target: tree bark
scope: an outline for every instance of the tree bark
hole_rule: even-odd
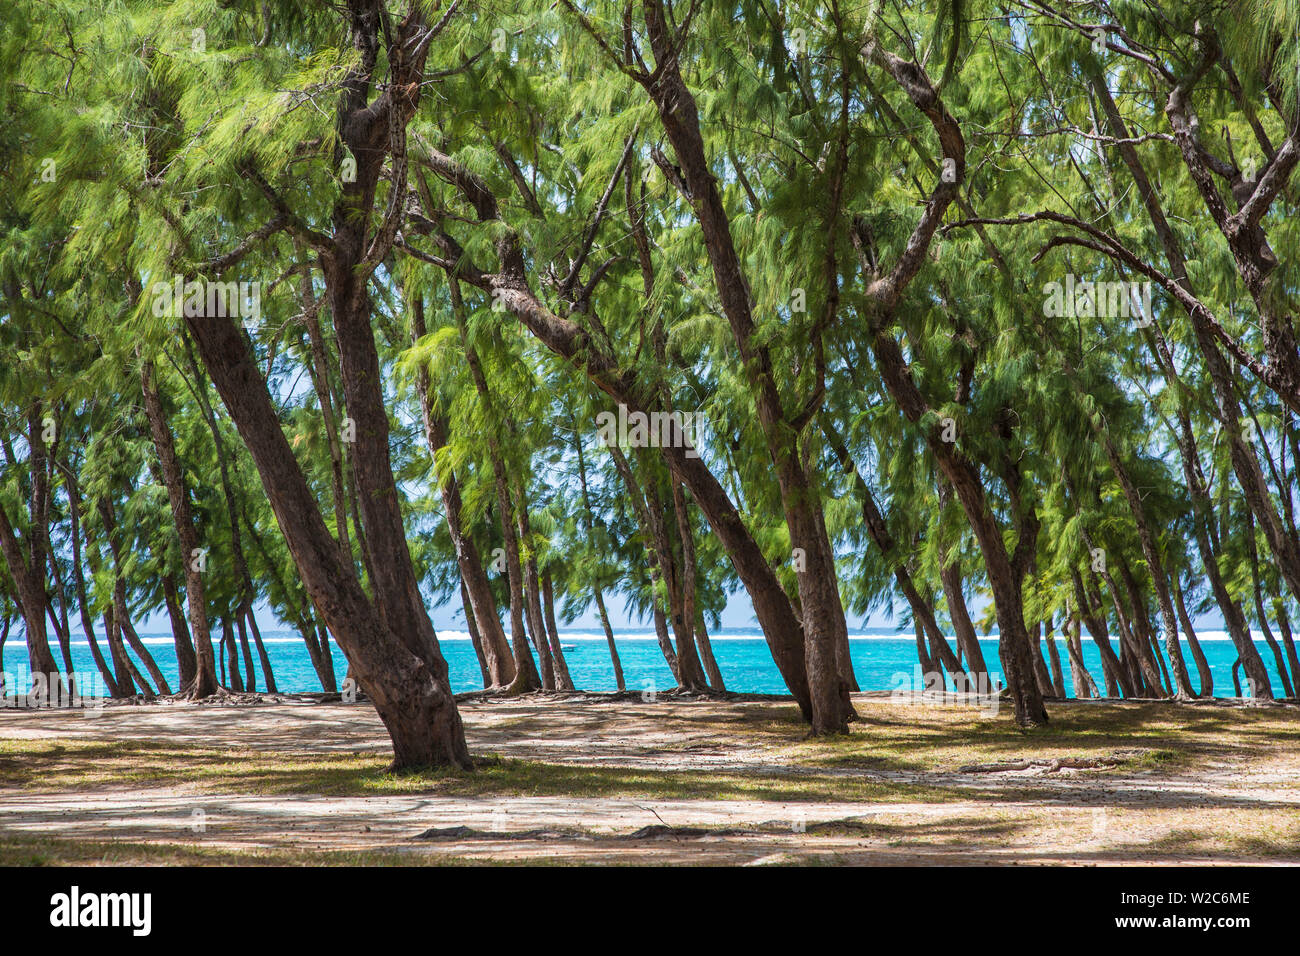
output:
[[[1101,659],[1107,696],[1112,698],[1137,696],[1130,677],[1122,666],[1111,645],[1105,623],[1105,613],[1099,601],[1094,603],[1085,592],[1079,572],[1071,568],[1072,581],[1079,617],[1087,627],[1099,651]]]
[[[444,474],[438,474],[436,460],[437,452],[448,443],[449,430],[445,419],[435,414],[427,371],[421,366],[416,375],[416,387],[420,402],[426,441],[434,461],[434,469],[460,574],[467,616],[472,615],[475,622],[488,675],[485,687],[507,687],[514,680],[516,668],[497,610],[489,581],[473,538],[465,532],[462,523],[462,501],[458,482],[452,469],[447,468]],[[426,334],[423,296],[414,298],[412,313],[412,341],[417,341]]]
[[[33,677],[44,674],[47,681],[59,681],[59,670],[49,646],[46,626],[47,600],[45,584],[45,554],[39,544],[40,536],[34,529],[27,534],[27,556],[4,508],[0,506],[0,546],[17,592],[15,596],[23,618],[30,670]],[[32,477],[31,514],[34,522],[43,510],[44,479],[36,476],[43,471],[44,444],[42,440],[39,402],[35,402],[29,414],[29,446],[31,450],[29,461]]]
[[[484,651],[482,639],[463,578],[460,584],[463,610],[465,614],[467,632],[470,638],[481,673],[482,681],[485,690],[493,685]]]
[[[252,656],[247,634],[251,631],[257,648],[265,686],[268,693],[275,693],[277,689],[271,663],[255,621],[254,604],[256,592],[251,579],[243,547],[238,508],[230,472],[229,458],[216,416],[208,399],[206,383],[194,358],[190,342],[186,339],[186,353],[195,381],[194,391],[203,417],[213,440],[231,535],[231,556],[235,577],[239,588],[236,621],[245,661],[248,691],[255,690]]]
[[[1051,673],[1052,686],[1056,696],[1061,699],[1066,699],[1066,694],[1061,661],[1054,634],[1053,624],[1049,616],[1045,628],[1045,640],[1048,648]]]
[[[151,360],[141,363],[140,375],[145,410],[169,499],[174,524],[179,540],[181,559],[184,565],[189,616],[195,645],[196,673],[194,684],[182,690],[194,700],[213,695],[218,690],[212,644],[208,624],[205,593],[198,558],[201,552],[199,540],[181,467],[159,395],[154,386]]]
[[[82,561],[81,540],[81,502],[78,483],[73,468],[63,466],[65,488],[69,497],[70,542],[72,553],[72,572],[81,624],[94,660],[111,696],[115,698],[132,696],[123,692],[103,655],[96,638],[91,611],[89,605]],[[169,587],[168,582],[164,581],[164,588]]]
[[[553,583],[549,568],[541,574],[541,584],[543,603],[544,621],[549,638],[556,668],[557,688],[563,691],[575,690],[563,653],[555,617]]]
[[[1185,605],[1181,585],[1175,576],[1173,580],[1173,592],[1177,611],[1197,668],[1200,689],[1197,696],[1204,698],[1213,697],[1213,676],[1205,655],[1197,637]]]
[[[522,554],[522,565],[525,607],[528,629],[539,657],[543,690],[553,691],[557,689],[556,664],[545,627],[541,606],[540,587],[535,556],[532,549],[531,530],[528,518],[528,502],[516,480],[512,474],[511,479],[513,494],[512,499],[520,549]]]
[[[619,692],[625,691],[626,687],[620,659],[599,582],[593,579],[591,584],[599,618],[606,637],[617,688]],[[586,469],[581,437],[575,421],[571,425],[577,458],[583,508],[581,512],[581,519],[584,532],[590,543],[593,532],[593,510],[586,475]]]
[[[489,424],[486,444],[493,475],[510,599],[511,644],[515,674],[507,689],[507,694],[514,695],[530,692],[542,688],[542,680],[529,648],[524,626],[523,574],[513,517],[513,508],[506,471],[495,431],[499,421],[491,393],[476,350],[469,339],[458,281],[454,277],[449,279],[449,294],[467,364],[479,398],[484,406]]]
[[[804,555],[797,575],[804,641],[805,665],[814,734],[845,733],[854,714],[837,647],[846,630],[833,559],[813,510],[821,508],[819,494],[805,471],[799,449],[798,432],[786,419],[767,347],[755,344],[749,292],[731,234],[730,224],[704,151],[695,101],[680,72],[674,30],[657,0],[644,3],[647,36],[658,66],[644,83],[688,185],[714,275],[715,287],[753,388],[758,417],[773,463],[792,546]]]
[[[428,640],[369,603],[351,566],[344,563],[337,541],[329,534],[316,501],[284,435],[268,391],[239,328],[227,318],[187,316],[186,320],[206,367],[257,466],[262,483],[309,596],[345,652],[358,680],[383,720],[394,746],[394,768],[446,765],[468,768],[471,764],[461,722],[447,679],[445,661],[428,655]],[[359,433],[371,424],[358,422]],[[414,614],[414,606],[408,606],[407,618]],[[405,552],[404,536],[399,547]]]
[[[692,675],[683,675],[679,657],[668,635],[666,619],[660,599],[668,600],[668,586],[665,580],[661,553],[653,522],[651,507],[626,457],[615,443],[606,447],[623,482],[637,518],[647,562],[651,586],[651,604],[656,634],[661,651],[678,685],[685,688]],[[689,689],[699,689],[699,682],[693,682]]]

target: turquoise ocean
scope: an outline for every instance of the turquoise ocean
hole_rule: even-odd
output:
[[[881,627],[849,635],[854,672],[863,691],[885,691],[922,688],[914,637]],[[728,690],[745,693],[786,693],[762,634],[756,629],[726,629],[711,635],[713,651]],[[561,630],[561,644],[576,688],[591,691],[614,691],[616,686],[605,637],[599,630]],[[628,690],[666,690],[675,685],[652,630],[621,630],[615,635]],[[310,692],[322,690],[302,640],[295,632],[270,630],[262,633],[280,692]],[[458,693],[482,688],[482,677],[468,634],[444,629],[438,635],[443,654],[447,660],[453,689]],[[1235,696],[1230,671],[1237,654],[1226,634],[1213,631],[1197,632],[1213,673],[1215,697]],[[141,636],[175,691],[177,668],[170,633]],[[9,640],[4,648],[3,671],[20,681],[27,669],[26,646],[21,640]],[[1085,632],[1083,636],[1084,662],[1096,682],[1104,688],[1098,651]],[[84,640],[72,644],[73,663],[77,672],[95,673],[93,658]],[[1276,696],[1283,695],[1272,652],[1259,633],[1255,640],[1273,681]],[[996,638],[981,640],[988,667],[1000,677]],[[1058,635],[1057,643],[1068,693],[1073,694],[1065,645]],[[340,685],[347,668],[345,656],[332,644],[337,675]],[[1184,640],[1183,649],[1194,687],[1198,685],[1195,666]],[[258,690],[266,689],[256,659]],[[58,646],[51,647],[61,662]]]

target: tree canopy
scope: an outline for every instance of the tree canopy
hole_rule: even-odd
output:
[[[428,604],[464,602],[486,686],[503,693],[572,687],[555,624],[597,607],[618,670],[606,599],[651,618],[677,683],[696,693],[725,690],[708,637],[728,599],[750,601],[778,668],[814,733],[845,732],[855,718],[846,616],[887,608],[916,633],[920,661],[959,689],[1001,673],[1021,725],[1048,721],[1044,698],[1067,694],[1054,634],[1065,642],[1074,694],[1189,698],[1214,691],[1192,622],[1203,611],[1221,614],[1253,697],[1293,696],[1300,673],[1291,627],[1300,595],[1300,536],[1295,525],[1300,367],[1295,165],[1300,161],[1300,7],[1294,2],[912,2],[357,0],[321,5],[280,0],[12,0],[0,14],[0,317],[3,478],[0,482],[0,612],[23,625],[32,673],[73,672],[68,647],[79,627],[115,696],[275,688],[253,608],[264,603],[303,637],[324,690],[337,691],[331,636],[389,727],[399,764],[469,761]],[[166,610],[184,686],[169,688],[131,621]],[[1082,668],[1082,632],[1100,648],[1104,674]],[[985,661],[976,637],[996,630],[1000,661]],[[1272,681],[1251,630],[1261,631],[1283,687]]]

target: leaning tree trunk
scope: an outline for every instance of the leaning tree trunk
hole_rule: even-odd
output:
[[[625,680],[613,632],[600,590],[597,588],[595,592],[595,600],[600,620],[607,640],[607,644],[615,677],[617,691],[621,692],[626,690]]]
[[[181,556],[185,569],[187,601],[196,654],[196,676],[193,684],[183,690],[194,700],[210,696],[218,691],[213,649],[208,624],[205,592],[202,580],[202,552],[181,467],[158,393],[153,384],[152,362],[144,361],[140,371],[144,404],[170,503],[174,525],[179,539]]]
[[[443,667],[427,658],[427,636],[408,630],[403,616],[390,614],[389,606],[371,604],[324,522],[316,500],[291,450],[263,379],[240,329],[229,319],[214,317],[186,317],[205,366],[258,468],[264,489],[308,594],[346,655],[358,681],[375,706],[393,742],[395,767],[450,765],[468,768],[471,764],[461,722]],[[387,463],[387,421],[380,401],[367,404],[368,417],[363,421],[357,407],[359,434],[375,427],[374,413],[384,416],[379,437]],[[360,380],[378,388],[377,369],[371,366],[369,378],[361,373]],[[417,593],[406,593],[407,619],[413,615]],[[385,535],[388,527],[375,527],[374,534]],[[405,551],[404,535],[396,545]],[[413,573],[405,584],[414,585]]]
[[[1067,618],[1063,626],[1074,692],[1077,699],[1089,699],[1095,695],[1095,684],[1084,663],[1080,635],[1081,619],[1077,616],[1070,616],[1067,610]]]
[[[940,568],[940,577],[959,651],[965,656],[967,670],[977,682],[987,682],[987,664],[964,597],[962,567],[959,559],[953,557]]]
[[[503,463],[493,451],[489,441],[489,452],[492,462],[510,599],[511,629],[511,641],[516,673],[515,679],[507,689],[507,693],[513,695],[544,688],[543,682],[530,650],[524,624],[525,607],[523,573],[513,517],[513,503],[510,496]]]
[[[1197,696],[1204,698],[1213,697],[1213,676],[1207,660],[1196,634],[1186,608],[1181,585],[1175,576],[1173,580],[1173,595],[1182,627],[1187,638],[1190,649],[1197,667],[1200,688]]]
[[[1282,641],[1286,651],[1292,675],[1292,685],[1296,693],[1300,694],[1300,658],[1297,654],[1297,650],[1289,619],[1284,604],[1280,599],[1275,597],[1273,603],[1278,624],[1282,634]]]
[[[591,584],[599,618],[606,637],[618,692],[625,691],[626,687],[620,659],[599,583],[593,579]],[[576,422],[571,422],[571,428],[574,438],[574,445],[577,455],[578,471],[583,507],[581,513],[582,526],[587,539],[591,541],[593,532],[592,505],[587,481],[585,462],[581,437],[578,432]]]
[[[332,391],[328,352],[319,321],[321,302],[313,292],[311,271],[304,269],[299,282],[299,296],[309,341],[311,361],[308,365],[320,409],[330,456],[332,507],[337,539],[345,561],[351,564],[353,557],[348,530],[349,518],[348,498],[345,489],[343,456]]]
[[[248,635],[251,630],[257,649],[267,693],[275,693],[277,688],[270,660],[256,624],[253,606],[256,592],[251,579],[243,547],[238,508],[233,484],[230,477],[229,458],[216,416],[208,399],[206,382],[202,376],[187,338],[186,352],[195,380],[194,392],[198,399],[201,412],[213,440],[231,533],[231,555],[234,565],[233,569],[239,588],[236,618],[241,646],[245,659],[248,691],[255,690],[253,667]]]
[[[528,502],[515,485],[515,517],[522,557],[521,568],[523,575],[525,609],[527,622],[540,663],[543,690],[557,690],[555,661],[547,636],[541,610],[540,591],[535,557],[532,552],[530,528],[527,517]]]
[[[112,697],[131,696],[121,692],[113,673],[104,657],[97,641],[87,595],[81,545],[81,503],[78,481],[72,467],[60,464],[69,501],[70,537],[73,581],[81,624],[94,660]]]
[[[16,596],[24,622],[30,670],[32,675],[45,675],[44,680],[58,680],[59,670],[49,646],[46,627],[46,610],[47,598],[44,583],[43,557],[39,568],[34,561],[30,566],[4,508],[0,506],[0,546],[17,592]]]
[[[165,603],[173,636],[173,643],[177,650],[179,684],[182,689],[192,683],[197,672],[197,660],[191,635],[178,594],[180,588],[173,573],[169,571],[160,577]]]
[[[1254,522],[1248,515],[1246,532],[1247,550],[1251,573],[1252,594],[1261,630],[1272,653],[1285,696],[1289,698],[1295,696],[1295,692],[1290,681],[1282,651],[1269,625],[1262,598],[1257,549],[1254,538],[1255,531]]]
[[[698,601],[696,585],[697,569],[694,536],[694,524],[691,518],[689,504],[680,482],[673,476],[673,500],[682,555],[683,609],[685,622],[694,622],[693,644],[697,647],[711,689],[720,692],[725,691],[725,686],[712,651],[711,644],[703,624],[703,614]]]
[[[141,695],[151,701],[155,696],[153,689],[127,653],[124,644],[121,618],[115,602],[107,608],[105,622],[106,636],[119,676],[119,686],[130,686],[133,693],[137,687]]]
[[[238,694],[245,691],[244,681],[240,673],[240,651],[236,642],[234,629],[228,612],[221,619],[223,659],[228,663],[225,669],[227,687]]]
[[[446,445],[449,439],[447,422],[435,413],[427,369],[422,366],[417,371],[416,390],[420,402],[423,426],[443,504],[449,533],[457,559],[467,616],[473,615],[488,676],[485,687],[506,687],[514,680],[516,670],[481,558],[472,538],[462,527],[462,503],[459,485],[453,470],[447,467],[445,474],[437,474],[437,452]],[[411,335],[413,344],[427,334],[423,296],[416,296],[413,301]]]
[[[110,602],[104,609],[103,616],[105,639],[109,649],[109,658],[112,663],[119,696],[125,698],[135,696],[137,685],[147,690],[148,685],[135,669],[123,645],[120,632],[116,625],[116,617],[114,605]],[[89,532],[83,525],[84,541],[88,567],[93,577],[98,575],[101,566],[100,559],[96,544],[91,539]]]
[[[1122,694],[1126,697],[1136,696],[1131,680],[1120,663],[1111,645],[1106,627],[1104,609],[1100,608],[1100,602],[1093,603],[1085,592],[1079,572],[1071,568],[1072,582],[1079,616],[1088,629],[1098,649],[1102,664],[1107,697],[1116,698]],[[1102,612],[1099,617],[1098,610]]]
[[[848,451],[847,447],[827,414],[823,413],[819,419],[822,430],[844,472],[850,476],[853,489],[861,507],[864,525],[892,571],[899,589],[907,600],[915,620],[920,622],[932,648],[944,659],[952,657],[950,669],[955,686],[964,685],[973,691],[989,680],[983,655],[971,629],[972,644],[963,647],[959,631],[959,650],[966,655],[968,673],[961,673],[962,665],[949,648],[935,617],[933,605],[921,595],[899,550],[886,520]],[[940,483],[941,495],[947,486]]]
[[[465,614],[466,626],[475,655],[480,668],[483,687],[487,689],[493,686],[492,680],[484,653],[483,643],[469,597],[463,579],[460,584],[463,610]]]
[[[681,167],[713,271],[715,288],[752,383],[758,420],[772,459],[792,548],[801,554],[800,569],[796,573],[804,637],[805,669],[813,734],[846,732],[855,715],[840,664],[844,655],[836,649],[846,633],[833,556],[813,511],[821,507],[819,492],[813,486],[800,459],[799,432],[785,417],[770,354],[757,340],[748,288],[731,233],[729,220],[704,148],[695,100],[681,73],[672,29],[659,5],[646,4],[646,33],[658,65],[645,85]]]
[[[498,419],[493,399],[476,350],[469,339],[463,304],[458,281],[453,277],[448,285],[453,314],[476,392],[486,411],[489,424],[486,443],[489,460],[492,467],[510,600],[510,638],[515,674],[505,693],[512,695],[527,693],[542,688],[542,680],[529,648],[524,626],[523,574],[513,517],[513,508],[505,466],[496,434]]]
[[[561,691],[573,691],[573,680],[568,671],[568,663],[564,658],[564,649],[560,644],[560,635],[559,628],[555,626],[555,589],[552,583],[550,567],[542,572],[542,611],[546,619],[546,632],[551,641],[551,652],[555,654],[555,677]]]
[[[668,523],[668,506],[660,496],[658,484],[660,477],[650,455],[639,456],[646,470],[645,494],[646,514],[650,524],[651,540],[664,587],[668,618],[675,641],[679,680],[683,688],[694,692],[707,689],[707,681],[696,650],[693,629],[693,614],[687,616],[679,563],[673,546]]]
[[[574,690],[575,688],[564,657],[554,612],[554,597],[551,573],[548,567],[541,575],[541,584],[543,603],[544,621],[551,645],[556,668],[557,686],[559,690]]]

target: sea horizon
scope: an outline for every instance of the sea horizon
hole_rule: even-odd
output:
[[[920,670],[914,634],[885,627],[867,627],[849,633],[850,655],[862,691],[891,691],[916,687]],[[723,628],[709,635],[727,690],[742,693],[788,693],[759,628]],[[560,628],[558,633],[576,689],[605,693],[618,690],[603,630],[587,628]],[[663,691],[677,685],[660,650],[654,628],[626,628],[614,632],[627,689]],[[277,629],[261,631],[279,693],[321,692],[322,687],[300,635],[293,630]],[[482,676],[467,631],[447,628],[438,632],[454,693],[483,689]],[[1237,655],[1226,630],[1196,631],[1211,669],[1214,697],[1236,696],[1231,670]],[[140,635],[174,691],[179,680],[171,633],[154,632]],[[3,671],[13,680],[27,669],[26,646],[21,640],[9,640],[3,649]],[[1096,684],[1105,690],[1098,648],[1085,631],[1082,642],[1084,664]],[[94,661],[84,635],[69,645],[75,671],[95,674]],[[1251,632],[1273,681],[1275,696],[1283,691],[1272,653],[1259,630]],[[979,637],[992,677],[1002,678],[997,651],[997,632]],[[1068,656],[1059,632],[1055,635],[1067,697],[1075,696]],[[337,685],[341,686],[347,667],[346,658],[331,640]],[[1199,687],[1197,672],[1184,636],[1179,635],[1194,686]],[[266,690],[255,646],[254,663],[257,690]],[[1041,644],[1050,668],[1050,653],[1045,639]],[[52,641],[52,649],[61,664],[60,647]],[[218,641],[214,645],[220,660],[221,648]],[[946,635],[954,648],[955,637]]]

